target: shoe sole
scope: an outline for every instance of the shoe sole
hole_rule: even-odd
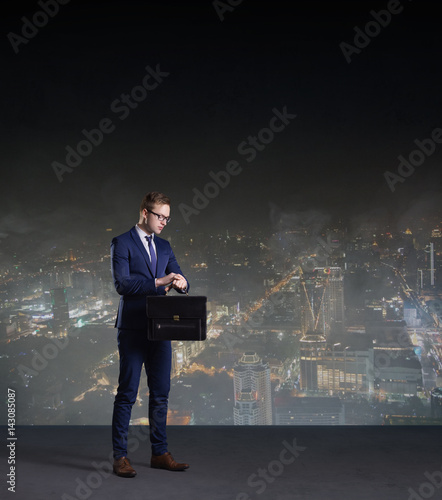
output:
[[[156,466],[151,464],[151,468],[166,470],[171,471],[183,471],[188,469],[189,467],[190,466],[186,467],[173,469],[165,467],[160,466]]]

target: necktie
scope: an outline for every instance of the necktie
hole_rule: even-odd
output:
[[[153,247],[152,240],[152,236],[146,236],[148,243],[150,253],[150,257],[152,268],[154,275],[155,276],[156,276],[156,272],[157,260],[154,248]]]

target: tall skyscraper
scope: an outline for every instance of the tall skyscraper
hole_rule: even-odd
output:
[[[343,277],[341,267],[319,267],[314,269],[311,273],[303,273],[301,277],[301,329],[304,334],[308,331],[322,331],[327,339],[333,330],[342,330],[344,327],[344,302]]]
[[[301,338],[300,345],[300,382],[302,390],[314,391],[318,391],[318,365],[321,360],[326,348],[326,340],[324,335],[319,331],[309,331]]]
[[[258,421],[259,417],[259,411],[257,403],[253,390],[248,392],[244,391],[239,394],[236,400],[234,410],[234,425],[259,425]]]
[[[51,302],[53,317],[49,324],[48,332],[50,337],[66,337],[68,332],[69,318],[69,313],[68,300],[66,288],[55,288],[50,290],[51,296]]]
[[[255,352],[245,352],[234,368],[234,425],[272,425],[272,409],[270,375],[270,369],[267,363],[263,362]]]
[[[343,275],[340,267],[332,267],[328,268],[318,268],[326,276],[325,281],[325,295],[324,299],[325,303],[324,312],[324,323],[328,328],[329,330],[327,334],[335,329],[340,330],[344,329],[344,298]]]

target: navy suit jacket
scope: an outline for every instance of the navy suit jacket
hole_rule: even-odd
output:
[[[121,295],[115,327],[123,329],[141,329],[147,331],[146,300],[146,295],[165,295],[165,287],[155,287],[155,277],[160,278],[172,272],[183,275],[168,241],[155,235],[154,239],[157,253],[157,271],[152,270],[149,257],[134,226],[130,231],[113,238],[111,245],[111,256],[112,276],[116,290]]]

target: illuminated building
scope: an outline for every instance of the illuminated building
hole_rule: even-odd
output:
[[[410,302],[404,301],[403,312],[404,316],[404,320],[408,327],[418,328],[422,326],[422,320],[419,314],[417,307]]]
[[[345,425],[345,420],[344,407],[338,397],[282,397],[275,398],[274,406],[275,408],[275,425]]]
[[[318,390],[318,373],[317,368],[318,362],[322,357],[323,353],[325,352],[326,340],[322,332],[314,331],[309,331],[301,338],[300,345],[300,377],[301,389],[314,391]]]
[[[74,253],[73,249],[69,249],[68,254],[68,259],[69,261],[74,262],[76,259],[74,255]]]
[[[183,342],[176,341],[172,343],[172,358],[171,377],[178,376],[181,371],[187,364],[187,351]]]
[[[312,272],[303,274],[301,280],[301,329],[303,334],[310,330],[319,330],[323,331],[326,337],[334,330],[344,328],[344,301],[343,278],[341,267],[317,267]]]
[[[48,326],[48,337],[66,337],[68,332],[69,318],[69,310],[67,293],[66,288],[55,288],[50,290],[51,298],[51,304],[53,317]]]
[[[204,348],[205,346],[204,342],[194,341],[188,341],[184,342],[178,341],[172,341],[172,357],[171,376],[173,377],[178,376],[183,369],[187,367],[191,364],[192,359],[198,355]]]
[[[239,394],[237,399],[235,403],[234,412],[234,425],[259,425],[259,411],[256,399],[254,393],[251,391],[248,392],[244,391]]]
[[[268,364],[263,362],[255,352],[246,352],[234,367],[234,425],[272,425],[272,413],[270,371]]]
[[[373,392],[373,376],[372,372],[373,362],[373,349],[361,349],[349,346],[343,348],[342,344],[337,345],[328,345],[322,356],[317,362],[317,376],[318,390],[327,392],[331,395],[340,393],[367,394]]]
[[[327,342],[322,332],[310,331],[302,337],[300,343],[300,361],[301,389],[308,391],[318,391],[332,395],[343,393],[355,393],[367,394],[372,392],[374,388],[373,381],[373,350],[371,338],[365,335],[359,336],[355,334],[342,333],[334,338],[341,341],[335,343]]]
[[[367,334],[373,339],[374,357],[374,388],[380,395],[388,396],[389,394],[411,396],[416,395],[421,390],[422,384],[422,366],[416,354],[408,333],[405,321],[393,320],[391,321],[379,321],[367,322],[366,327]]]

